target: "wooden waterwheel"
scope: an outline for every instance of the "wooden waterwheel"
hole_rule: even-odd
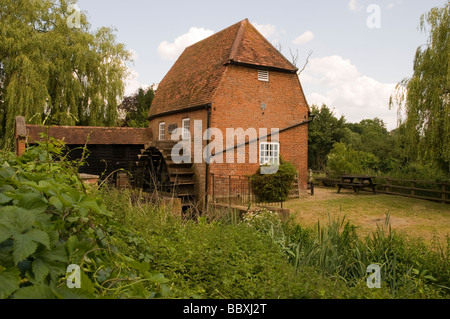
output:
[[[190,207],[194,202],[195,198],[194,181],[194,173],[191,163],[175,163],[172,159],[171,155],[172,149],[176,143],[171,141],[161,141],[159,142],[153,142],[140,152],[142,153],[138,156],[139,160],[136,164],[135,179],[135,185],[140,188],[149,193],[156,193],[162,196],[171,197],[177,197],[181,199],[183,209]]]

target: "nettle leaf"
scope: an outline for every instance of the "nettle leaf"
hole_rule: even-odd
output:
[[[52,205],[58,210],[61,211],[64,209],[64,205],[62,201],[56,196],[52,196],[51,198],[50,196],[49,203]]]
[[[49,269],[45,262],[41,259],[39,258],[35,258],[32,265],[32,269],[34,276],[35,280],[39,283],[43,283],[45,279],[45,278],[49,273],[50,270]]]
[[[69,195],[65,193],[60,194],[62,195],[57,195],[59,199],[63,204],[66,207],[73,207],[78,201],[77,199],[72,197]]]
[[[16,299],[56,299],[57,297],[50,287],[46,286],[42,286],[34,285],[35,286],[30,286],[22,288],[16,291],[13,296]]]
[[[3,193],[0,193],[0,205],[3,205],[8,203],[12,201],[12,198],[8,196]]]
[[[65,286],[62,287],[54,290],[53,290],[55,294],[57,294],[59,298],[64,299],[92,299],[96,297],[91,293],[90,293],[85,290],[81,289],[71,289]]]
[[[49,235],[45,232],[37,229],[33,229],[25,233],[14,233],[13,236],[14,240],[13,247],[13,257],[16,264],[24,260],[34,253],[39,245],[36,244],[40,243],[42,244],[47,248],[49,248],[50,242]]]
[[[48,204],[45,198],[39,193],[26,193],[28,194],[24,194],[22,198],[18,201],[17,206],[36,213],[41,213],[45,212],[48,206]]]
[[[19,270],[16,268],[12,268],[5,270],[2,272],[0,272],[0,299],[4,299],[9,297],[12,293],[18,289],[19,289],[20,281]]]
[[[0,176],[6,179],[12,178],[16,173],[16,170],[10,166],[7,162],[5,162],[0,169]]]
[[[27,258],[36,251],[38,245],[24,234],[15,234],[14,238],[13,249],[13,256],[15,264],[17,264]]]
[[[7,206],[0,209],[0,225],[4,225],[12,231],[16,231],[17,232],[22,233],[31,228],[34,222],[35,222],[35,218],[34,214],[22,208],[14,206]]]
[[[48,249],[50,249],[50,239],[48,234],[44,231],[37,229],[32,229],[26,233],[27,237],[36,242],[40,243],[46,247]]]
[[[35,258],[33,262],[32,267],[34,278],[38,283],[43,283],[48,275],[50,275],[52,280],[56,281],[58,277],[65,274],[68,262],[68,260],[65,249],[64,245],[61,245],[51,250],[44,250],[36,253]]]
[[[15,191],[15,189],[12,185],[6,184],[2,184],[4,185],[1,185],[0,189],[0,193],[13,192]]]
[[[5,226],[0,224],[0,243],[4,242],[12,236],[12,232],[9,228]]]
[[[33,188],[39,191],[46,193],[50,191],[54,186],[52,183],[46,180],[42,180],[38,182],[36,181],[24,182],[21,184],[30,186]]]
[[[82,290],[90,294],[94,294],[95,293],[95,289],[94,285],[91,280],[88,276],[83,270],[81,270],[80,277],[81,290]]]

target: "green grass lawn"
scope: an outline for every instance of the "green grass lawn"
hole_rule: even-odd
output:
[[[284,207],[289,208],[295,221],[302,225],[313,226],[318,222],[327,223],[329,214],[334,215],[344,216],[354,225],[358,227],[357,233],[364,236],[376,228],[377,223],[383,224],[388,212],[390,216],[390,223],[393,230],[412,237],[420,237],[429,243],[435,236],[442,242],[446,241],[446,236],[450,234],[450,205],[399,196],[365,193],[356,196],[351,190],[344,190],[338,195],[336,189],[324,188],[315,188],[315,195],[300,199],[290,200],[284,203]]]

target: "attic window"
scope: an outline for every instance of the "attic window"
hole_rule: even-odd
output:
[[[269,82],[269,71],[267,70],[258,70],[258,80],[261,81],[265,82]]]

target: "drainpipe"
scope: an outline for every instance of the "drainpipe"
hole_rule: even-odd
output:
[[[204,210],[206,213],[208,206],[208,180],[210,167],[210,163],[209,148],[209,143],[211,138],[209,130],[210,129],[211,121],[211,108],[212,104],[210,103],[206,105],[207,115],[207,128],[208,132],[207,141],[207,145],[206,154],[208,154],[208,157],[206,158],[205,173],[205,210]]]

